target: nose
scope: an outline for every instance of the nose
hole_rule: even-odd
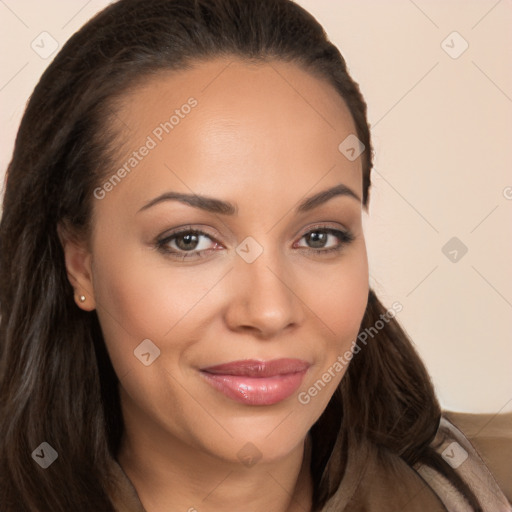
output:
[[[284,330],[290,330],[296,327],[302,322],[304,313],[304,305],[301,301],[297,276],[288,262],[284,260],[284,256],[276,254],[266,249],[254,262],[249,263],[240,257],[236,258],[234,269],[230,273],[230,299],[225,318],[230,330],[251,332],[263,339],[273,338]]]

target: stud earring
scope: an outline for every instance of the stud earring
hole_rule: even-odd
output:
[[[84,295],[80,295],[79,297],[79,301],[83,303],[84,301],[85,303],[86,297]]]

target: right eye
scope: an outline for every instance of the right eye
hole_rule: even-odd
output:
[[[201,239],[204,238],[214,241],[212,237],[203,231],[187,228],[172,233],[157,241],[155,245],[158,250],[168,256],[181,260],[192,258],[203,258],[206,251],[215,250],[221,245],[215,240],[214,248],[202,247],[209,244],[205,243],[201,244]]]

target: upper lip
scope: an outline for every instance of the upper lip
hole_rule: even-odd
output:
[[[231,375],[263,378],[296,373],[304,371],[308,369],[310,365],[308,362],[299,359],[289,358],[276,359],[266,361],[258,360],[239,360],[208,367],[202,368],[201,371],[213,374],[224,375]]]

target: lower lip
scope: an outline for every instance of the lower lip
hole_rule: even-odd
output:
[[[213,374],[206,372],[200,372],[206,379],[208,383],[228,397],[238,402],[248,405],[271,405],[284,400],[296,392],[301,384],[307,370],[291,374],[279,375],[273,377],[259,378],[234,375],[229,375]]]

